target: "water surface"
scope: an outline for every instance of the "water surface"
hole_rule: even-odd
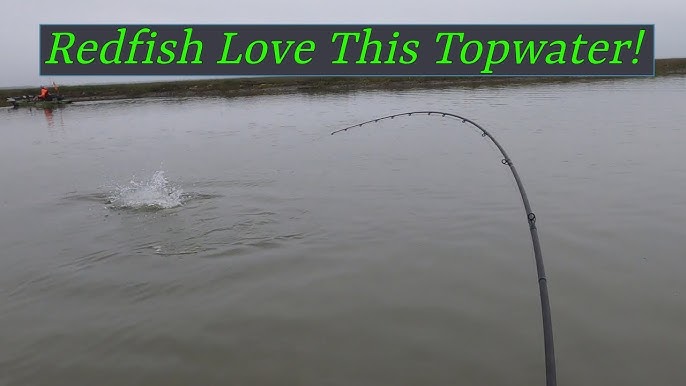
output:
[[[412,110],[438,109],[461,114],[485,126],[505,146],[521,174],[537,218],[550,289],[560,385],[686,385],[686,280],[686,169],[683,147],[686,142],[686,77],[638,80],[478,89],[248,97],[231,99],[139,100],[75,104],[56,110],[0,110],[0,382],[4,385],[477,385],[544,385],[542,328],[534,262],[526,219],[512,176],[494,147],[474,129],[457,121],[436,117],[398,118],[331,136],[333,130],[383,115]]]

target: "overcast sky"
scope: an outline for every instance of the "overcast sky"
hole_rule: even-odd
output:
[[[686,0],[516,0],[379,0],[344,0],[340,1],[314,0],[259,0],[237,1],[215,0],[148,0],[65,0],[55,1],[31,0],[26,1],[7,1],[0,11],[0,58],[2,65],[0,75],[0,87],[35,85],[49,82],[49,78],[39,77],[38,36],[40,24],[74,24],[91,23],[124,24],[129,23],[152,24],[268,24],[290,24],[294,23],[317,24],[362,23],[463,24],[530,23],[545,24],[564,23],[571,24],[608,23],[655,24],[657,58],[674,57],[686,57]],[[147,80],[152,78],[106,77],[52,77],[59,84],[74,84]]]

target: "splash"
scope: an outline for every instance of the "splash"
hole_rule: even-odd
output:
[[[173,208],[183,205],[184,198],[184,194],[181,188],[170,183],[166,178],[163,171],[156,171],[150,180],[142,182],[134,179],[130,181],[129,185],[123,186],[117,186],[108,198],[108,202],[113,208],[128,209],[155,210]]]

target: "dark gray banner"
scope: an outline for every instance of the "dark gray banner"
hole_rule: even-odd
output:
[[[654,76],[654,25],[40,25],[40,75],[195,75],[272,76]]]

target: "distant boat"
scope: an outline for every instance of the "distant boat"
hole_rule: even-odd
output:
[[[71,100],[64,99],[64,97],[60,95],[52,95],[49,100],[43,100],[31,95],[25,95],[18,97],[10,97],[6,99],[8,103],[12,105],[14,108],[23,107],[49,108],[72,103]]]

